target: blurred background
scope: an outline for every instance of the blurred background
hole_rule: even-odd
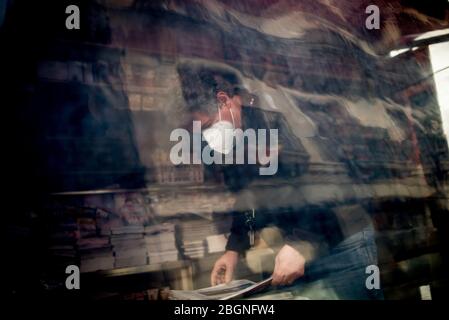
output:
[[[8,127],[3,138],[8,209],[2,214],[7,223],[7,238],[3,246],[8,294],[25,299],[37,293],[48,295],[80,295],[89,299],[162,299],[168,289],[195,289],[209,286],[210,269],[224,250],[234,208],[290,208],[319,215],[323,207],[356,223],[364,215],[375,223],[382,286],[386,299],[421,299],[420,287],[429,286],[433,298],[443,298],[448,288],[447,266],[449,197],[449,95],[449,4],[446,0],[427,2],[407,0],[337,0],[297,1],[283,0],[209,1],[149,0],[33,1],[5,0],[0,1],[1,70],[5,85],[1,97]],[[278,125],[287,135],[287,155],[276,177],[255,181],[237,193],[228,189],[220,172],[211,171],[203,165],[173,165],[169,159],[171,131],[189,123],[176,66],[181,62],[226,67],[236,73],[246,88],[258,96],[258,107],[277,115]],[[237,277],[258,281],[271,274],[274,252],[260,237],[243,259]],[[81,266],[83,289],[80,294],[65,290],[65,267],[70,264]],[[70,3],[80,7],[80,30],[65,29],[66,8]],[[374,4],[380,8],[380,29],[367,30],[365,7]]]

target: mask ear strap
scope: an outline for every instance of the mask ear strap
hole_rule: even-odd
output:
[[[233,109],[229,108],[231,115],[232,120],[234,128],[235,128],[235,122],[232,110]]]
[[[219,117],[219,121],[221,121],[221,115],[220,106],[217,106]]]

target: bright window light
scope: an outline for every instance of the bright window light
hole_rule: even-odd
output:
[[[438,102],[440,107],[444,131],[447,139],[449,139],[449,67],[449,42],[445,42],[441,43],[435,44],[429,46],[430,56],[435,79]]]

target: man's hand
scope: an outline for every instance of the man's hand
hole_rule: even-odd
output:
[[[211,273],[211,286],[217,285],[223,283],[228,283],[232,280],[235,268],[238,261],[238,253],[234,251],[226,251],[216,262],[213,269]]]
[[[272,276],[273,278],[271,284],[274,285],[285,285],[293,283],[295,280],[304,275],[305,261],[304,257],[295,249],[288,245],[284,245],[277,255],[275,259],[275,264],[274,271]]]

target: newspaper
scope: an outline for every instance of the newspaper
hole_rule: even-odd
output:
[[[223,284],[191,291],[185,290],[171,290],[171,300],[226,300],[242,298],[255,294],[269,287],[272,279],[271,277],[256,283],[247,279],[239,280],[234,280],[227,284]]]

